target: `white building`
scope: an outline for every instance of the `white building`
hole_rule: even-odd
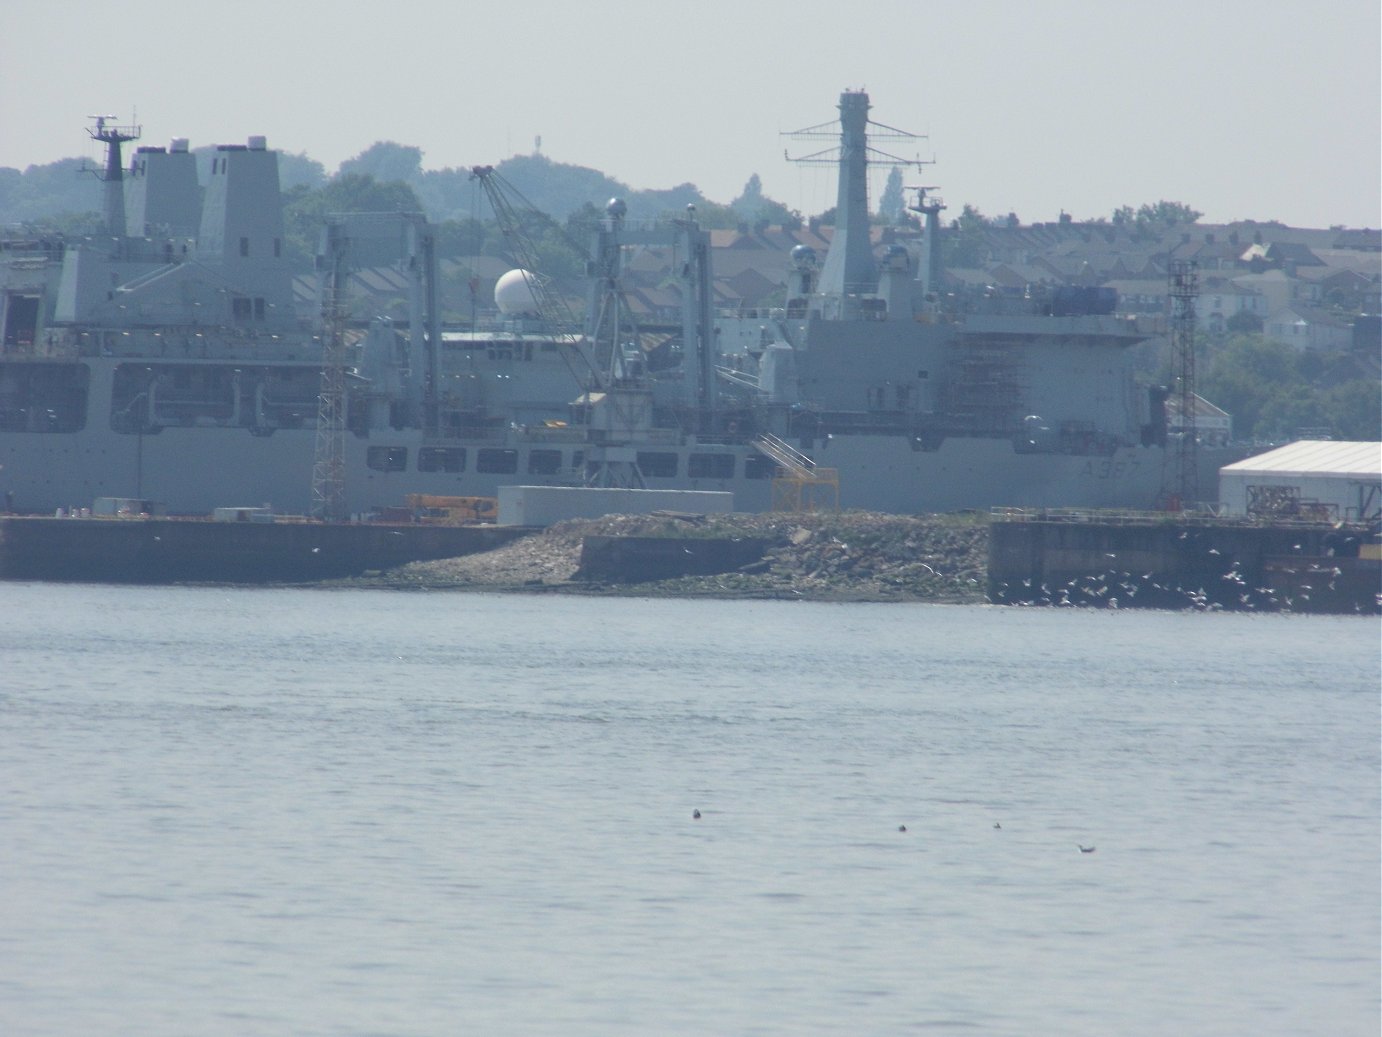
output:
[[[1224,514],[1306,518],[1354,522],[1376,520],[1382,507],[1382,442],[1342,442],[1302,440],[1221,468],[1219,475],[1220,504]]]

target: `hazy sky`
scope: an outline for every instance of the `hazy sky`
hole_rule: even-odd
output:
[[[84,135],[89,113],[138,114],[148,145],[187,135],[195,146],[267,134],[270,146],[315,157],[330,170],[380,139],[421,147],[426,168],[492,163],[535,146],[552,160],[594,167],[639,189],[693,182],[712,200],[729,202],[756,171],[767,194],[811,215],[834,204],[834,171],[784,162],[825,145],[790,141],[780,133],[834,119],[840,90],[867,88],[876,121],[930,136],[926,141],[879,146],[936,163],[907,180],[938,185],[954,216],[966,202],[991,215],[1015,211],[1025,223],[1055,219],[1063,208],[1080,220],[1163,198],[1193,205],[1210,221],[1275,218],[1296,226],[1380,226],[1382,172],[1382,17],[1377,0],[839,0],[473,2],[469,0],[5,0],[0,42],[0,166],[19,167],[97,152]]]

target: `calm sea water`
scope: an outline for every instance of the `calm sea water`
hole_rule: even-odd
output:
[[[1379,1022],[1379,624],[1373,619],[387,593],[0,584],[0,1031],[7,1035],[822,1034],[1377,1034]]]

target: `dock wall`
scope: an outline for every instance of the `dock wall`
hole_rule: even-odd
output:
[[[170,519],[77,519],[0,517],[0,579],[151,583],[180,582],[306,582],[347,577],[417,561],[459,556],[492,549],[532,531],[521,527],[340,525],[313,523],[223,522]]]
[[[1273,525],[1191,520],[1111,521],[1026,518],[1010,521],[995,517],[990,526],[987,590],[990,601],[1006,604],[1092,605],[1106,607],[1277,609],[1328,611],[1376,611],[1377,563],[1357,558],[1357,539],[1329,525]]]
[[[618,583],[635,583],[676,578],[691,575],[710,575],[732,571],[761,560],[767,547],[767,541],[755,538],[696,538],[596,535],[583,538],[578,571],[575,575],[576,580]]]

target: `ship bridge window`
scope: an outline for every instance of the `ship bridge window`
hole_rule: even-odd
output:
[[[417,467],[420,472],[435,472],[458,473],[465,471],[466,465],[466,448],[421,447],[418,452]]]
[[[673,478],[677,477],[678,461],[678,454],[670,452],[649,452],[639,451],[636,456],[638,468],[645,477],[658,478]]]
[[[252,301],[249,297],[232,297],[231,303],[232,305],[232,318],[237,321],[249,320],[252,313]]]
[[[241,257],[249,257],[249,237],[241,237],[239,240],[239,249]]]
[[[561,451],[556,449],[533,449],[529,451],[527,470],[528,474],[543,475],[554,475],[560,470],[562,458]]]
[[[734,477],[735,459],[734,454],[704,454],[692,453],[688,459],[688,474],[689,478],[730,479]]]
[[[744,475],[745,479],[759,480],[770,479],[776,474],[777,466],[770,458],[762,455],[754,455],[745,459]]]
[[[386,472],[405,471],[407,466],[407,447],[372,446],[367,449],[366,463],[368,467],[374,470]]]
[[[477,471],[489,474],[514,474],[517,470],[517,451],[512,449],[484,448],[477,451]]]

